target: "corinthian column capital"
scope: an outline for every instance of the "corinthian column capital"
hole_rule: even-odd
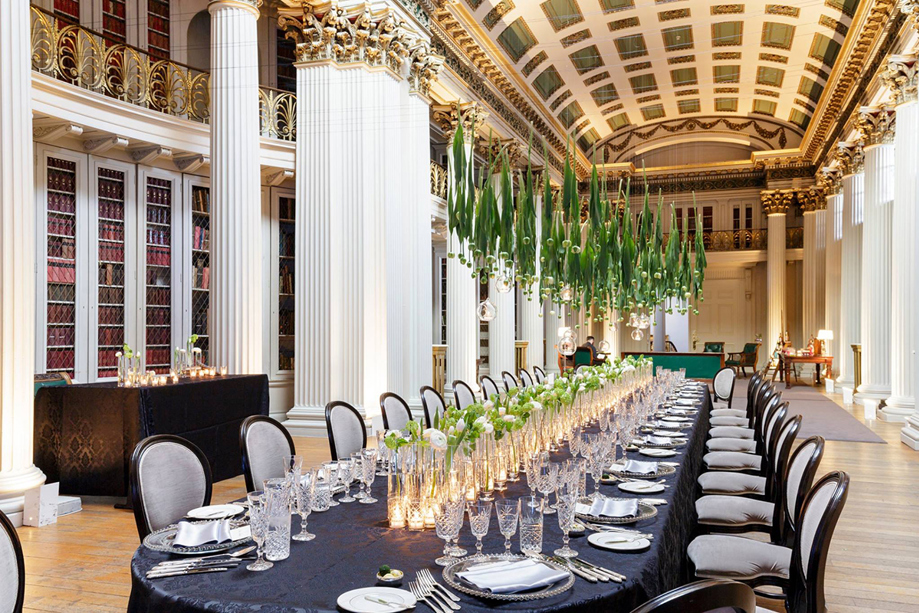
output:
[[[840,168],[843,176],[853,174],[857,174],[864,171],[864,159],[863,144],[860,142],[839,142],[837,145],[837,159],[839,160]]]
[[[893,103],[897,105],[917,100],[917,75],[919,75],[919,65],[917,65],[917,56],[913,54],[905,54],[903,55],[892,55],[888,58],[886,70],[881,75],[882,79],[890,89],[893,96]]]
[[[861,107],[856,118],[856,126],[861,134],[865,146],[868,146],[893,143],[894,133],[895,110],[877,107]]]
[[[468,144],[475,140],[475,135],[490,115],[478,102],[472,102],[454,105],[434,105],[433,110],[433,117],[447,137],[448,141],[452,141],[453,135],[462,120],[464,138]]]

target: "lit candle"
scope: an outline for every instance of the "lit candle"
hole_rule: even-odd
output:
[[[410,530],[423,530],[424,526],[424,520],[421,513],[420,509],[414,509],[409,519],[408,526]]]
[[[390,528],[405,528],[405,519],[403,511],[403,501],[400,499],[390,500],[391,513],[390,511]]]
[[[214,376],[216,376],[216,368],[213,368],[213,367],[209,369],[209,375],[213,377]]]
[[[433,503],[429,501],[429,503],[425,505],[424,520],[424,528],[435,528],[435,519]]]
[[[174,373],[172,375],[172,383],[178,383],[178,375]]]
[[[221,366],[219,370],[220,370],[220,376],[226,376],[227,374],[227,367],[225,366]]]

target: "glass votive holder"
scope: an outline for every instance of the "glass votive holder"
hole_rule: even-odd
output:
[[[407,521],[409,530],[424,530],[424,519],[422,505],[420,500],[415,499],[409,501],[406,506],[407,510]]]
[[[391,497],[388,501],[389,528],[405,528],[405,519],[404,500],[400,497]]]
[[[220,374],[220,376],[226,376],[228,371],[226,366],[221,366],[219,370]]]

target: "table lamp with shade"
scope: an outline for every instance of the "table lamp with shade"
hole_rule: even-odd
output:
[[[834,335],[832,330],[824,329],[820,329],[817,334],[817,338],[821,343],[821,348],[817,355],[829,355],[829,352],[827,348],[827,342],[833,340]]]

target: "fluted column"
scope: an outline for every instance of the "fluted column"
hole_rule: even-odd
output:
[[[915,412],[915,356],[917,328],[915,324],[916,286],[916,264],[917,250],[915,244],[916,207],[919,196],[917,185],[919,158],[919,102],[917,98],[917,71],[919,64],[915,55],[889,57],[886,78],[891,87],[896,105],[896,120],[894,176],[894,200],[892,209],[891,258],[891,334],[890,373],[891,393],[879,415],[885,421],[904,421]]]
[[[500,281],[497,276],[489,281],[489,296],[497,311],[497,316],[489,322],[489,356],[490,376],[498,382],[501,378],[503,372],[516,373],[515,362],[516,316],[516,294],[513,279],[510,279],[510,290],[503,293],[497,289]],[[505,214],[505,206],[502,195],[503,187],[500,175],[494,175],[492,179],[497,201],[498,210]]]
[[[617,311],[610,309],[607,314],[607,318],[603,322],[603,340],[607,341],[610,345],[608,353],[609,359],[619,358],[620,352],[618,313]]]
[[[766,344],[771,347],[780,336],[784,334],[784,325],[787,315],[785,311],[786,229],[786,216],[794,197],[794,192],[790,191],[766,192],[762,194],[763,209],[767,216],[767,335]]]
[[[557,304],[551,301],[545,302],[546,332],[546,353],[545,357],[546,367],[545,369],[547,373],[559,373],[558,356],[557,346],[559,341],[558,333],[558,329],[564,327],[568,326],[565,315],[566,307]]]
[[[815,337],[824,324],[825,284],[825,200],[823,194],[815,188],[811,188],[806,192],[799,193],[804,219],[803,301],[803,331],[804,340]]]
[[[856,402],[871,400],[878,403],[889,398],[891,390],[890,356],[891,350],[891,220],[894,197],[894,160],[893,131],[894,110],[862,107],[859,117],[859,128],[865,141],[864,151],[865,159],[864,221],[862,259],[861,331],[862,357],[862,384],[857,388]]]
[[[839,143],[838,156],[841,163],[843,192],[842,215],[840,329],[835,336],[837,371],[836,384],[842,388],[845,400],[851,404],[854,390],[854,366],[851,345],[860,343],[861,331],[860,304],[862,291],[861,274],[864,186],[864,157],[860,143]]]
[[[24,491],[41,485],[46,477],[33,463],[33,376],[35,344],[34,200],[30,42],[29,32],[30,8],[27,2],[0,2],[0,101],[0,193],[0,336],[2,343],[3,358],[0,362],[0,510],[9,515],[16,525],[20,525]]]
[[[838,357],[842,349],[839,343],[840,325],[841,259],[843,195],[841,182],[838,171],[824,169],[824,187],[826,192],[825,243],[825,274],[826,278],[825,291],[825,319],[824,328],[834,332],[834,341],[828,341],[829,345],[826,351],[835,358],[834,369],[838,371]],[[828,391],[833,391],[834,383],[831,378],[827,386]]]
[[[263,373],[262,352],[263,347],[262,288],[261,211],[259,144],[258,50],[257,22],[259,15],[257,0],[212,0],[209,5],[211,16],[211,195],[213,204],[211,214],[211,307],[212,363],[227,366],[231,374]]]
[[[544,334],[543,302],[540,298],[538,283],[534,283],[531,296],[527,299],[522,290],[518,290],[517,297],[519,301],[520,325],[520,340],[527,341],[527,364],[531,374],[533,365],[545,368],[544,346],[545,332]],[[541,236],[542,216],[542,195],[535,195],[536,215],[536,233],[533,239],[536,243],[536,254],[540,253],[539,240]],[[536,277],[539,277],[541,269],[540,259],[537,255],[536,262]],[[537,193],[541,182],[534,179]]]

